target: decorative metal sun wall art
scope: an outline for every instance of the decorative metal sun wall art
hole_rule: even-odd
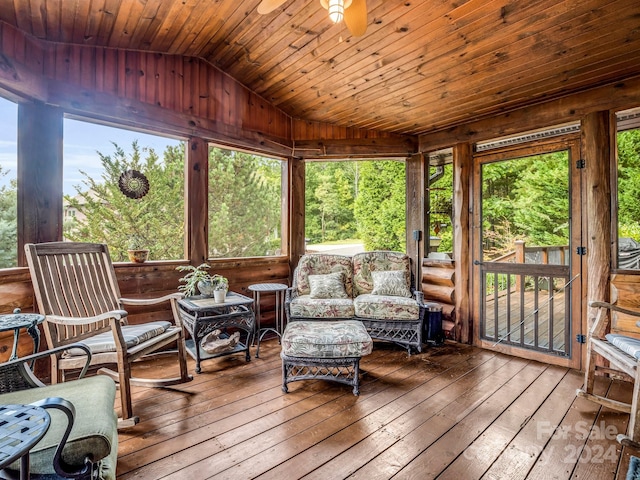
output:
[[[145,196],[149,190],[149,182],[145,175],[136,170],[128,170],[121,174],[118,182],[119,188],[124,195],[133,199],[139,199]]]

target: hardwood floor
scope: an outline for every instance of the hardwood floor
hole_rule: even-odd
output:
[[[170,390],[134,388],[134,409],[142,421],[135,427],[119,434],[118,479],[298,479],[431,479],[562,479],[566,478],[625,479],[630,454],[640,455],[638,451],[618,446],[615,434],[626,430],[628,415],[608,411],[575,396],[575,391],[582,383],[582,375],[575,371],[452,343],[409,357],[403,349],[377,342],[373,353],[360,361],[364,374],[359,398],[354,396],[348,386],[322,381],[303,381],[290,384],[290,394],[282,394],[279,345],[274,339],[261,344],[261,358],[245,363],[243,354],[202,362],[203,371],[192,382]],[[596,387],[618,400],[628,400],[632,392],[627,384],[600,379]],[[170,374],[171,364],[161,361],[136,366],[161,375]]]

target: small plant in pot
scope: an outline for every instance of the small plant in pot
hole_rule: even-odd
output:
[[[217,303],[223,303],[228,289],[228,279],[218,274],[211,274],[207,271],[210,267],[208,264],[204,263],[196,267],[189,265],[176,267],[178,271],[189,272],[184,276],[178,280],[184,284],[177,289],[184,293],[187,297],[196,295],[196,291],[200,291],[203,296],[214,296]]]
[[[130,261],[134,263],[144,263],[148,259],[149,249],[145,247],[147,246],[146,240],[142,237],[138,235],[131,235],[129,238],[128,251],[127,249],[128,256]]]

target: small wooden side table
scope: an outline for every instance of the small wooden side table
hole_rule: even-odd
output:
[[[261,283],[248,286],[248,290],[252,292],[255,304],[254,310],[256,311],[257,325],[256,341],[257,343],[256,358],[259,358],[259,354],[260,342],[264,336],[269,331],[275,332],[280,339],[284,328],[284,309],[285,293],[288,287],[287,285],[278,283]],[[275,328],[261,328],[261,316],[260,297],[261,293],[275,293]]]
[[[43,408],[32,405],[0,405],[0,468],[4,468],[20,458],[20,480],[30,479],[29,451],[46,433],[50,425],[50,416]]]

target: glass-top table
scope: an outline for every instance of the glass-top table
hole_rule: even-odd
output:
[[[178,301],[179,313],[183,326],[190,336],[185,342],[187,352],[196,360],[196,373],[201,373],[200,361],[236,353],[245,352],[246,362],[250,361],[250,354],[249,350],[255,329],[255,316],[252,308],[253,299],[234,292],[228,292],[224,302],[220,303],[215,301],[214,297],[206,297],[201,295],[190,297],[186,297]],[[203,349],[202,342],[208,334],[219,329],[223,338],[228,338],[231,329],[241,333],[239,342],[230,349],[215,353],[209,353]]]

